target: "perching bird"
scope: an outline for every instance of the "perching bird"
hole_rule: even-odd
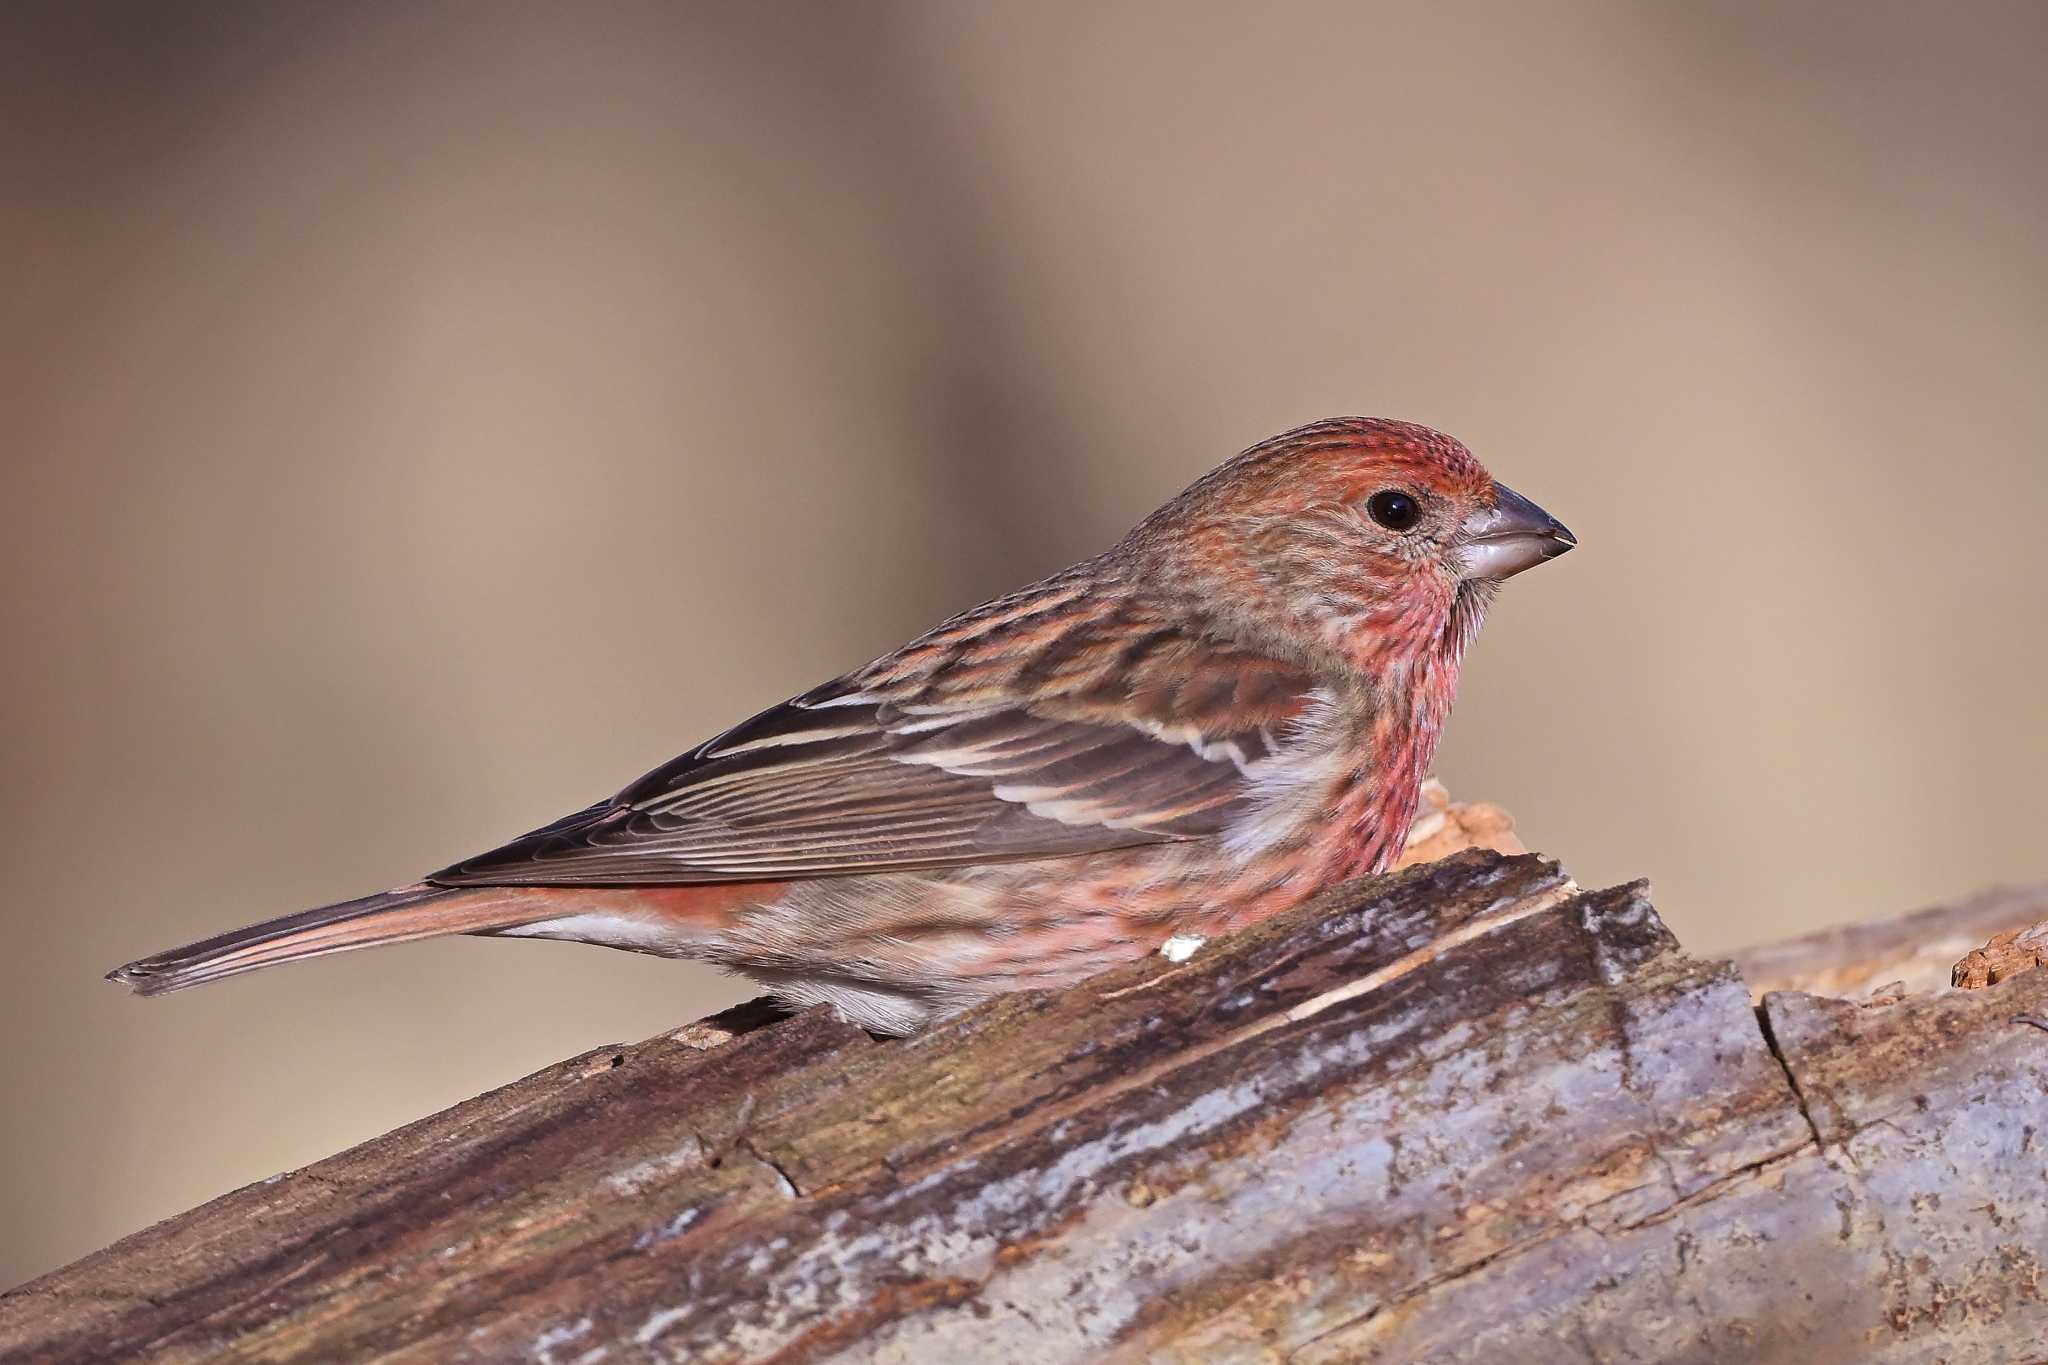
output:
[[[108,975],[147,996],[344,949],[452,933],[559,938],[715,963],[745,974],[794,1006],[828,1002],[866,1029],[897,1034],[1002,991],[1067,984],[1186,936],[1208,937],[1282,911],[1343,878],[1385,870],[1400,850],[1456,690],[1460,664],[1499,581],[1571,549],[1574,537],[1540,507],[1494,481],[1460,442],[1419,425],[1346,417],[1315,423],[1264,441],[1210,472],[1101,555],[953,618],[893,653],[758,714],[579,813],[392,891],[282,917],[131,963]]]

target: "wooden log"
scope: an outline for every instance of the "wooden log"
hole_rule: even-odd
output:
[[[2017,1361],[2038,1358],[2048,1325],[2040,1275],[2048,1224],[2048,1032],[2020,1019],[2048,1016],[2048,972],[2028,972],[1992,989],[1868,1004],[1776,993],[1757,1011],[1734,968],[1682,953],[1637,885],[1587,893],[1542,859],[1472,852],[1338,890],[1302,911],[1206,946],[1185,964],[1155,958],[1066,991],[1009,996],[907,1040],[878,1043],[818,1011],[775,1023],[739,1017],[575,1059],[304,1170],[247,1187],[0,1298],[0,1349],[9,1360],[900,1361]]]
[[[1949,984],[1956,959],[1997,933],[2048,918],[2048,883],[1999,888],[1957,901],[1885,919],[1848,924],[1737,951],[1732,958],[1758,999],[1772,990],[1795,990],[1848,997],[1898,984],[1908,991],[1934,990]]]

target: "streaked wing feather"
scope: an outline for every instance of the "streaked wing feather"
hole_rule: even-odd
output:
[[[431,877],[442,884],[620,885],[790,879],[1069,855],[1216,833],[1247,795],[1246,767],[1268,753],[1312,686],[1302,673],[1249,653],[1181,633],[1118,600],[1097,611],[1060,579],[969,613],[871,666],[773,707],[650,773],[613,798]]]

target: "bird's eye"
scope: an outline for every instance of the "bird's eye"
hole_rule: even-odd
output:
[[[1392,531],[1401,532],[1412,528],[1420,518],[1421,508],[1413,497],[1399,490],[1387,489],[1373,494],[1367,501],[1366,510],[1374,522]]]

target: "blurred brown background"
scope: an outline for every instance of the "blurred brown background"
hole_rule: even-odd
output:
[[[1508,590],[1474,656],[1440,767],[1455,793],[1500,800],[1586,883],[1651,875],[1665,914],[1695,948],[1716,949],[2048,872],[2041,831],[2048,326],[2048,6],[954,4],[9,7],[0,22],[4,715],[0,1285],[240,1183],[302,1163],[589,1046],[653,1034],[742,993],[706,970],[567,945],[461,940],[354,955],[145,1004],[98,980],[126,958],[258,917],[395,883],[592,800],[725,723],[883,650],[944,614],[1096,550],[1206,467],[1263,435],[1324,414],[1382,412],[1442,425],[1574,527],[1584,548]]]

